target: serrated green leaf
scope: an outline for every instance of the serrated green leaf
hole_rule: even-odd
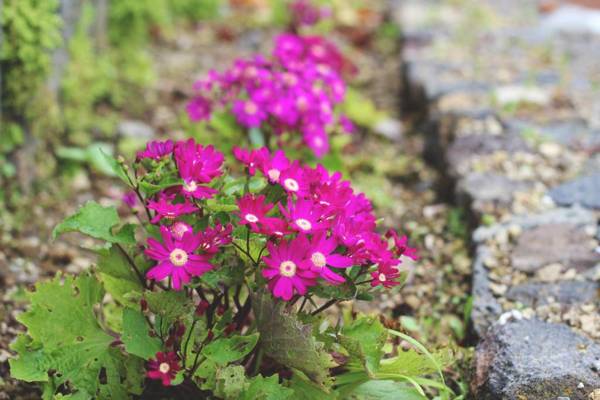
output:
[[[241,400],[253,400],[257,399],[272,400],[283,400],[292,398],[294,394],[294,390],[291,389],[284,386],[279,383],[278,375],[273,375],[269,377],[264,377],[259,375],[252,378],[248,387],[243,392],[239,398]]]
[[[184,292],[170,291],[163,291],[161,292],[147,292],[143,295],[147,301],[149,309],[155,314],[161,317],[164,322],[169,326],[175,321],[182,318],[190,313],[193,309],[193,305],[191,301]]]
[[[244,391],[249,386],[245,374],[245,370],[243,366],[236,365],[232,365],[222,369],[218,370],[216,374],[216,387],[215,394],[227,400],[235,400],[239,398],[240,393]]]
[[[102,249],[98,251],[99,255],[97,266],[99,277],[106,291],[112,295],[120,304],[131,304],[133,299],[129,294],[136,293],[141,294],[143,287],[138,277],[129,263],[125,255],[117,246],[112,246],[108,249]]]
[[[350,354],[350,363],[357,362],[364,367],[366,372],[372,376],[379,368],[380,361],[384,353],[383,348],[388,336],[387,331],[376,317],[362,317],[355,320],[350,324],[344,327],[340,335],[340,341],[342,345]]]
[[[135,240],[133,237],[131,228],[126,228],[124,233],[120,232],[116,234],[112,234],[112,229],[119,224],[120,220],[115,207],[112,206],[104,207],[93,201],[88,201],[85,205],[78,210],[75,214],[67,218],[55,227],[52,233],[53,238],[57,237],[61,234],[67,232],[77,231],[98,239],[113,243],[135,244]]]
[[[241,359],[251,352],[255,347],[259,337],[258,333],[245,336],[234,336],[227,338],[220,338],[213,341],[204,347],[202,354],[207,358],[215,362],[220,365],[224,365]]]
[[[147,360],[153,357],[160,351],[162,346],[160,340],[155,337],[151,337],[149,334],[150,329],[143,314],[139,311],[128,308],[123,309],[123,332],[121,338],[125,346],[126,351]]]
[[[310,381],[307,377],[295,370],[290,383],[290,387],[294,393],[294,400],[335,400],[339,398],[337,391],[324,392],[323,388]]]
[[[53,384],[57,387],[67,382],[77,391],[85,394],[86,398],[120,398],[127,397],[127,384],[122,384],[127,374],[125,365],[127,360],[116,347],[110,346],[115,338],[102,330],[95,317],[94,308],[102,300],[103,290],[98,281],[89,276],[81,276],[77,278],[67,277],[61,282],[62,276],[58,275],[55,279],[36,286],[36,291],[28,295],[31,302],[30,309],[19,316],[18,320],[26,326],[31,341],[28,345],[28,351],[41,351],[44,360],[37,359],[39,364],[47,370],[51,369],[57,372],[53,376]],[[20,351],[19,357],[32,357],[31,353]],[[100,374],[104,376],[101,381]]]
[[[313,336],[313,325],[301,323],[296,316],[285,309],[286,303],[282,302],[275,303],[272,297],[264,292],[252,293],[252,304],[257,323],[257,328],[260,334],[260,344],[265,354],[284,365],[302,371],[314,382],[323,387],[327,387],[329,383],[329,368],[335,365],[332,358],[324,349],[323,343],[317,342]]]

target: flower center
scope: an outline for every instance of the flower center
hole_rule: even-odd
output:
[[[305,231],[309,231],[312,227],[312,224],[308,220],[301,218],[297,219],[296,218],[295,224],[301,229]]]
[[[185,224],[181,222],[177,222],[172,226],[171,230],[173,234],[177,239],[181,239],[185,233],[189,230],[188,226]]]
[[[319,137],[315,137],[313,141],[314,145],[319,148],[323,146],[323,140]]]
[[[191,180],[192,181],[184,181],[183,187],[184,191],[188,192],[192,192],[196,191],[198,186],[197,185],[195,181]]]
[[[168,363],[164,362],[159,365],[159,371],[164,374],[168,373],[170,370],[170,365]]]
[[[283,77],[283,79],[286,85],[291,86],[297,85],[296,84],[298,80],[296,76],[290,73],[285,73]]]
[[[276,169],[269,169],[267,173],[268,177],[273,181],[278,181],[280,176],[280,171]]]
[[[385,282],[386,280],[387,279],[385,274],[384,273],[380,273],[378,277],[379,281],[381,282]]]
[[[283,262],[280,265],[280,274],[286,277],[292,277],[295,275],[296,271],[296,264],[292,261],[288,260]]]
[[[259,220],[257,216],[253,214],[249,213],[247,214],[246,214],[244,218],[249,222],[251,223],[255,223]]]
[[[306,111],[308,104],[306,97],[302,96],[298,97],[298,98],[296,103],[299,110],[302,111]]]
[[[169,256],[169,258],[171,262],[174,266],[180,267],[186,264],[188,260],[188,256],[187,252],[182,249],[178,248],[177,248],[173,250],[172,250]]]
[[[258,107],[257,106],[254,102],[250,101],[246,101],[244,106],[244,110],[246,114],[250,115],[254,115],[258,111]]]
[[[288,178],[284,180],[284,185],[288,190],[293,191],[295,192],[299,190],[299,186],[297,181],[291,178]]]
[[[320,57],[324,56],[325,52],[325,50],[322,46],[318,45],[316,45],[312,47],[313,56]]]
[[[311,260],[315,266],[321,268],[325,266],[326,264],[326,258],[323,253],[319,252],[312,253]]]

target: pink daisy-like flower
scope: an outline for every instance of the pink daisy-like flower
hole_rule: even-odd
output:
[[[155,358],[148,361],[148,369],[146,376],[151,379],[157,380],[161,380],[164,386],[170,386],[171,382],[175,377],[180,369],[179,360],[175,352],[157,352]]]
[[[182,215],[189,214],[197,211],[197,207],[187,201],[183,203],[173,203],[172,198],[160,193],[158,200],[159,201],[149,200],[148,204],[148,208],[155,211],[156,215],[151,220],[152,223],[158,223],[163,218],[174,219]]]
[[[266,219],[266,214],[273,208],[273,204],[265,203],[266,198],[264,195],[256,196],[252,194],[247,194],[238,200],[237,204],[240,210],[236,213],[240,218],[240,225],[249,225],[253,231],[258,232],[260,231],[258,224],[267,222]]]
[[[233,230],[233,226],[230,224],[224,226],[219,223],[217,223],[214,228],[207,228],[205,231],[197,233],[200,239],[200,249],[206,253],[211,255],[217,253],[221,247],[226,245],[232,242],[232,238],[231,234]]]
[[[254,128],[259,127],[262,121],[266,119],[267,115],[265,111],[258,103],[251,99],[245,100],[238,100],[233,103],[233,108],[232,110],[235,115],[238,122],[244,126],[250,128]]]
[[[386,288],[390,288],[402,284],[396,280],[400,277],[400,275],[397,269],[386,265],[381,265],[378,270],[371,273],[372,279],[371,284],[372,288],[380,285]]]
[[[189,232],[184,233],[181,240],[174,240],[168,228],[162,225],[160,229],[164,244],[153,238],[148,238],[148,247],[144,253],[159,263],[146,273],[147,278],[158,281],[160,281],[168,277],[172,277],[172,285],[175,290],[180,290],[183,284],[189,283],[192,276],[200,276],[215,267],[208,262],[208,256],[195,254],[194,253],[198,248],[201,240],[199,236]]]
[[[193,229],[192,226],[186,223],[181,221],[177,221],[172,225],[170,227],[170,231],[172,235],[176,240],[180,240],[182,239],[184,234],[189,233],[193,233]]]
[[[290,228],[298,232],[305,233],[313,233],[327,228],[327,224],[322,220],[323,212],[323,208],[312,201],[308,199],[299,199],[294,203],[288,200],[287,209],[280,204],[279,205],[280,211],[288,220],[290,224]]]
[[[266,157],[262,165],[262,170],[263,174],[267,177],[270,182],[274,183],[279,182],[279,179],[283,171],[284,171],[289,167],[290,163],[285,154],[282,150],[277,150],[272,157]]]
[[[257,168],[261,167],[265,159],[269,157],[269,150],[265,147],[258,149],[253,150],[249,150],[235,146],[233,149],[233,153],[235,158],[246,166],[250,175],[253,176],[255,173]]]
[[[190,186],[188,192],[194,192],[199,184],[208,183],[222,174],[222,166],[224,159],[224,155],[220,152],[215,150],[214,146],[210,145],[206,147],[196,143],[192,138],[184,142],[180,140],[177,144],[174,151],[175,159],[180,175],[186,184]]]
[[[327,238],[326,232],[315,234],[311,241],[303,235],[299,235],[299,240],[304,241],[308,249],[307,255],[307,259],[303,262],[303,266],[319,274],[324,279],[333,285],[337,285],[343,283],[345,279],[331,270],[328,266],[339,268],[347,268],[353,266],[353,260],[349,257],[334,253],[337,246],[337,242],[333,237]]]
[[[181,194],[186,197],[191,197],[197,199],[208,199],[213,197],[219,190],[206,186],[198,184],[195,180],[191,179],[185,179],[181,187]]]
[[[393,238],[394,243],[395,247],[394,252],[398,257],[403,256],[410,258],[415,261],[419,260],[419,257],[417,249],[408,246],[408,236],[404,235],[400,237],[396,231],[392,229],[387,231],[386,236],[388,238]]]
[[[286,235],[290,233],[287,222],[281,219],[272,217],[266,217],[261,221],[260,228],[260,233],[269,236],[274,236],[281,237]]]
[[[304,178],[304,172],[298,161],[294,161],[288,168],[280,172],[279,179],[278,183],[290,194],[294,194],[298,196],[304,196],[308,190],[308,186]]]
[[[146,146],[146,149],[137,153],[137,159],[148,158],[158,160],[172,153],[174,149],[174,144],[170,139],[165,141],[149,141]]]
[[[198,95],[187,104],[186,110],[190,119],[195,122],[205,120],[209,120],[211,116],[212,106],[210,100],[202,96]]]
[[[306,249],[301,241],[294,240],[290,241],[281,241],[278,245],[271,242],[266,243],[269,255],[262,258],[268,268],[262,269],[262,275],[269,280],[268,286],[275,297],[288,301],[292,298],[295,292],[301,295],[306,294],[307,288],[314,285],[316,274],[309,270],[301,268],[306,256]]]

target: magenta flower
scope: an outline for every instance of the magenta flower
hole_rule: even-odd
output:
[[[261,107],[258,103],[251,99],[245,100],[238,100],[233,103],[233,108],[232,110],[238,122],[242,125],[248,128],[254,128],[259,127],[262,121],[266,119],[267,115],[265,111]]]
[[[224,226],[219,223],[217,223],[214,228],[208,228],[204,231],[198,233],[200,245],[199,248],[204,252],[210,255],[217,253],[221,247],[226,245],[232,242],[232,236],[233,226],[230,224]]]
[[[133,208],[137,205],[138,199],[136,193],[133,191],[129,191],[122,196],[122,200],[125,204],[131,208]]]
[[[303,263],[304,267],[319,274],[324,279],[333,285],[337,285],[343,283],[345,279],[331,270],[328,266],[339,268],[347,268],[353,266],[353,260],[349,257],[333,253],[337,247],[337,242],[333,237],[327,238],[326,233],[318,233],[310,240],[303,235],[299,235],[299,240],[304,241],[308,249],[307,258]]]
[[[279,179],[279,183],[288,193],[292,194],[296,194],[298,196],[303,196],[307,194],[308,190],[308,186],[304,178],[304,172],[298,161],[296,161],[290,165],[290,167],[280,172]]]
[[[386,265],[380,265],[377,271],[371,273],[372,278],[371,285],[373,287],[381,285],[386,288],[390,288],[401,284],[397,280],[400,276],[400,275],[397,269]]]
[[[279,203],[279,207],[282,214],[288,219],[291,229],[302,233],[313,233],[327,228],[329,226],[322,220],[323,212],[323,208],[312,201],[307,199],[299,199],[294,203],[288,200],[287,209],[286,209]]]
[[[279,182],[279,179],[283,171],[289,168],[290,163],[285,154],[282,150],[277,150],[272,157],[266,156],[261,166],[263,174],[267,177],[270,182],[275,183]]]
[[[295,292],[301,295],[306,294],[308,287],[313,286],[315,282],[316,273],[301,267],[306,255],[306,249],[303,243],[297,240],[291,241],[282,241],[277,245],[272,242],[267,242],[267,248],[270,254],[262,258],[266,265],[266,268],[262,270],[262,275],[269,281],[268,286],[275,297],[288,301],[292,298]]]
[[[265,203],[266,198],[264,195],[256,196],[252,194],[247,194],[238,200],[237,204],[240,210],[236,213],[240,218],[240,225],[249,225],[254,232],[259,232],[260,230],[258,224],[267,222],[266,218],[266,214],[273,208],[273,204]]]
[[[171,140],[167,140],[163,142],[159,141],[149,141],[146,146],[145,150],[137,153],[137,159],[148,158],[158,160],[172,153],[174,149],[174,145]]]
[[[204,97],[199,95],[193,99],[187,104],[186,108],[188,115],[191,120],[195,122],[205,120],[209,120],[211,116],[212,106],[210,100]]]
[[[224,155],[215,150],[214,146],[210,145],[205,147],[200,144],[196,144],[192,138],[184,142],[181,141],[176,144],[174,152],[177,166],[181,177],[189,188],[188,194],[194,192],[198,185],[208,183],[222,174],[222,166],[224,159]]]
[[[249,150],[235,146],[233,148],[233,153],[235,158],[246,166],[250,175],[253,176],[257,168],[261,168],[265,160],[269,155],[268,149],[265,147],[258,149],[253,150]]]
[[[208,256],[195,254],[194,253],[199,247],[201,238],[199,236],[189,232],[184,233],[181,240],[174,240],[168,228],[162,225],[160,231],[164,243],[159,242],[153,238],[148,238],[148,247],[144,253],[159,263],[146,273],[147,278],[158,281],[160,281],[168,277],[172,278],[172,285],[175,290],[180,290],[182,285],[190,282],[191,277],[203,275],[206,272],[213,269],[213,265],[208,262]]]
[[[193,233],[193,229],[192,226],[186,223],[181,221],[177,221],[172,225],[170,227],[170,231],[172,236],[177,240],[181,240],[186,233]]]
[[[163,218],[174,219],[182,215],[189,214],[197,211],[197,207],[187,201],[183,203],[173,203],[172,197],[166,196],[163,192],[159,196],[158,201],[149,200],[148,204],[148,208],[155,211],[157,213],[151,221],[153,223],[158,223]]]
[[[393,238],[394,243],[395,247],[394,251],[397,257],[405,256],[415,261],[419,260],[419,257],[417,249],[408,246],[408,237],[404,234],[401,238],[396,231],[392,229],[387,231],[386,236],[388,238]]]
[[[179,364],[179,360],[175,352],[157,352],[155,358],[148,361],[148,369],[146,376],[151,379],[157,380],[161,380],[164,386],[170,386],[177,373],[181,368]]]
[[[338,121],[341,127],[343,132],[348,134],[352,134],[354,133],[356,129],[354,124],[353,123],[349,118],[344,115],[340,115],[338,119]]]
[[[287,222],[281,219],[272,217],[266,217],[261,220],[260,226],[260,233],[269,236],[276,236],[281,237],[286,235],[290,233]]]

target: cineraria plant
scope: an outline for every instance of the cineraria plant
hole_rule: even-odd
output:
[[[317,157],[322,158],[330,149],[329,133],[336,129],[349,134],[353,131],[353,123],[335,108],[344,100],[346,85],[341,75],[342,71],[353,67],[344,58],[334,44],[319,36],[300,36],[292,34],[281,34],[275,40],[275,47],[270,58],[258,55],[250,59],[239,59],[223,72],[211,71],[206,78],[194,84],[195,96],[187,105],[188,115],[192,121],[210,120],[215,109],[222,109],[233,114],[237,123],[247,131],[250,138],[258,137],[269,146],[273,140],[280,148],[284,143],[286,148],[302,143],[310,148]]]
[[[372,292],[400,285],[405,278],[404,258],[418,259],[416,250],[408,246],[406,237],[391,231],[381,237],[370,202],[337,173],[331,173],[321,166],[310,167],[288,159],[282,151],[235,149],[237,162],[225,168],[223,153],[190,140],[178,142],[150,142],[131,165],[107,157],[116,173],[133,191],[123,199],[133,214],[122,224],[115,207],[89,202],[55,228],[54,236],[74,230],[100,240],[97,266],[77,277],[60,275],[29,292],[30,308],[17,318],[28,328],[12,346],[19,356],[10,362],[12,376],[22,380],[42,383],[44,399],[200,398],[223,399],[359,399],[374,393],[402,396],[389,398],[422,399],[431,387],[447,399],[451,392],[443,384],[439,359],[403,333],[385,328],[378,317],[358,316],[349,312],[332,319],[332,306],[347,300],[372,300]],[[415,347],[404,352],[398,344],[398,337]],[[424,376],[438,373],[439,381]]]

